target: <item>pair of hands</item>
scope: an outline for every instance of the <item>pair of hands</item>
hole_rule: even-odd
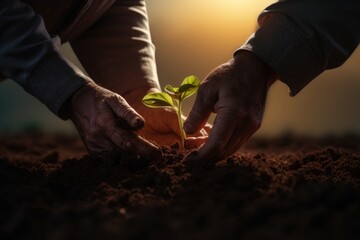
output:
[[[191,135],[187,138],[186,145],[193,148],[202,146],[185,157],[185,161],[200,161],[215,162],[223,159],[236,152],[245,141],[260,127],[268,89],[275,79],[269,68],[259,59],[251,53],[243,51],[238,53],[228,62],[221,65],[211,72],[201,84],[193,107],[184,125],[185,131]],[[148,109],[141,102],[142,97],[149,91],[156,91],[156,89],[138,89],[124,95],[127,100],[115,93],[100,87],[92,82],[76,91],[71,100],[72,113],[71,118],[79,132],[89,152],[100,152],[106,150],[120,149],[138,154],[143,156],[160,157],[161,154],[157,146],[145,139],[154,141],[161,145],[174,143],[179,137],[179,132],[176,113],[166,109]],[[210,134],[210,128],[207,121],[212,112],[217,114]]]
[[[180,137],[180,132],[177,121],[177,115],[174,111],[166,109],[150,109],[144,106],[141,100],[148,92],[160,91],[152,88],[143,88],[137,89],[121,96],[112,91],[106,89],[99,86],[94,83],[89,83],[82,87],[72,96],[70,104],[71,112],[71,118],[87,148],[90,153],[99,153],[103,151],[111,151],[119,149],[138,154],[138,155],[156,158],[162,156],[159,148],[150,141],[154,141],[160,145],[170,145],[177,141]],[[195,148],[201,145],[207,137],[210,128],[208,125],[193,134],[187,139],[186,144],[187,148]],[[147,119],[146,124],[144,118]]]

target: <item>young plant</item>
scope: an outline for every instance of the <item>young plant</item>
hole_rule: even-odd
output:
[[[200,84],[200,80],[196,76],[192,75],[185,78],[180,86],[181,87],[173,87],[170,85],[166,85],[164,89],[167,92],[160,92],[150,93],[145,96],[142,101],[148,107],[154,108],[169,107],[173,108],[176,111],[178,119],[179,128],[181,135],[182,144],[182,148],[184,148],[184,143],[186,136],[185,132],[183,128],[182,110],[182,106],[183,100],[187,98],[196,93]]]

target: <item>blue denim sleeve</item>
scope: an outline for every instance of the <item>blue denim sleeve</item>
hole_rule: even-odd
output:
[[[79,88],[91,80],[88,78],[78,69],[61,56],[59,52],[60,40],[57,36],[52,38],[48,33],[40,16],[34,13],[31,7],[17,0],[2,0],[0,3],[0,74],[15,81],[22,86],[25,90],[45,104],[49,109],[60,117],[66,120],[67,116],[62,116],[59,111],[64,102]]]
[[[283,0],[269,6],[261,13],[258,20],[259,24],[259,28],[248,40],[245,44],[236,51],[247,50],[252,52],[267,63],[278,75],[281,81],[287,84],[290,90],[290,94],[294,96],[310,82],[325,70],[338,67],[346,61],[357,47],[360,41],[360,1],[356,0]]]

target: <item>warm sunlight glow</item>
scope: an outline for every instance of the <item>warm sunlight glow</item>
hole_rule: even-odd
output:
[[[228,59],[234,50],[243,44],[246,40],[257,28],[257,18],[261,11],[275,1],[263,0],[254,1],[244,0],[195,0],[170,1],[168,0],[147,1],[152,34],[157,50],[158,65],[161,69],[163,62],[169,62],[169,58],[178,63],[176,76],[184,70],[184,75],[190,72],[196,71],[202,78],[212,68],[221,61]],[[161,53],[166,53],[167,60],[161,58],[166,56]],[[166,68],[173,68],[173,65]]]
[[[267,0],[250,1],[248,0],[199,0],[195,1],[191,0],[173,1],[159,0],[155,2],[150,1],[147,3],[151,17],[151,21],[160,21],[165,28],[173,26],[172,30],[175,32],[180,30],[198,27],[202,29],[202,31],[209,29],[220,31],[235,31],[235,29],[244,34],[255,29],[257,17],[262,10],[275,1]]]
[[[177,84],[184,76],[195,74],[203,78],[216,66],[228,60],[232,55],[233,51],[244,43],[247,39],[257,28],[257,16],[269,5],[276,2],[275,0],[183,0],[179,1],[171,0],[156,0],[147,2],[152,34],[157,51],[157,61],[159,77],[162,84],[172,83]],[[267,109],[261,130],[257,133],[264,134],[277,134],[286,130],[314,135],[329,132],[343,132],[353,128],[360,130],[359,126],[360,112],[352,111],[350,106],[355,102],[359,102],[359,72],[357,67],[360,57],[360,50],[358,50],[349,61],[340,68],[328,72],[313,82],[295,98],[289,98],[287,88],[284,84],[278,83],[273,87],[269,96]],[[304,115],[308,116],[306,121],[302,120]]]

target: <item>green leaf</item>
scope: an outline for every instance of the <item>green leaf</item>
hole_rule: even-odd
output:
[[[172,107],[176,111],[178,118],[179,128],[181,133],[182,145],[183,150],[184,148],[184,143],[186,136],[183,126],[183,122],[181,112],[182,100],[194,94],[198,89],[200,85],[200,80],[196,76],[192,75],[185,78],[180,86],[181,87],[173,87],[170,85],[165,86],[164,90],[168,93],[163,92],[153,93],[148,94],[143,98],[143,102],[146,106],[154,108],[163,107]]]
[[[200,81],[199,78],[193,75],[192,75],[185,78],[182,83],[178,90],[180,94],[181,93],[182,93],[181,98],[182,99],[188,98],[189,97],[195,93],[197,93],[196,92],[200,85]]]
[[[191,85],[198,86],[200,85],[200,81],[198,77],[194,75],[191,75],[185,78],[180,86],[180,88],[184,85],[190,84]]]
[[[179,89],[180,88],[173,87],[170,85],[166,85],[164,89],[166,92],[172,96],[175,96],[173,97],[178,98],[180,96]]]
[[[178,93],[178,89],[180,88],[173,87],[170,85],[166,85],[164,89],[169,93]]]
[[[144,97],[142,100],[142,101],[146,106],[154,108],[165,107],[171,107],[175,108],[172,98],[166,93],[161,92],[158,92],[154,93],[150,93],[144,96]]]

